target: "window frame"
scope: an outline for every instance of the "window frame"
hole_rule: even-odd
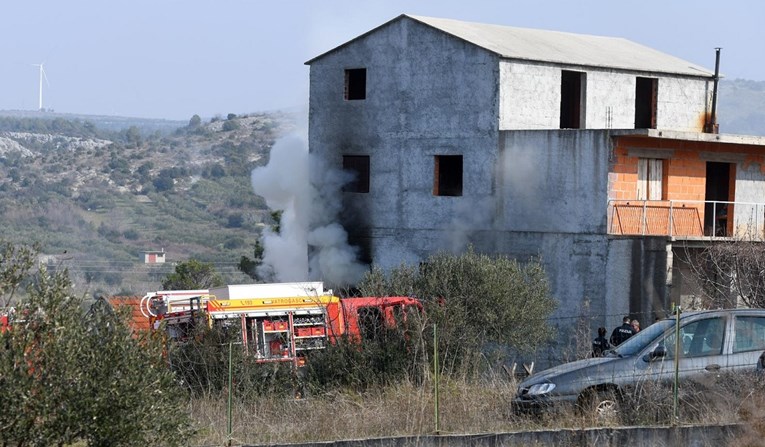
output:
[[[735,354],[757,351],[765,351],[765,317],[757,316],[741,315],[743,316],[736,316],[733,334],[732,353]],[[762,330],[762,338],[755,336],[750,337],[753,343],[749,346],[745,348],[739,348],[741,340],[740,339],[740,334],[745,328],[743,322],[750,321],[754,322],[756,320],[761,320],[762,324],[759,325]],[[759,347],[754,343],[759,339],[763,342]],[[751,327],[746,328],[753,332],[756,330]]]
[[[668,179],[667,170],[668,172],[667,160],[659,158],[654,158],[640,157],[638,160],[636,190],[636,200],[659,201],[667,200],[667,183]]]
[[[441,155],[434,155],[433,196],[452,197],[459,197],[463,196],[464,188],[464,156],[461,154],[452,154],[448,155],[445,154]]]
[[[353,174],[353,178],[343,186],[343,192],[356,193],[369,193],[371,180],[370,156],[365,154],[343,154],[343,158],[342,165],[343,171],[348,172]]]
[[[361,68],[346,68],[344,71],[344,101],[359,101],[366,100],[367,96],[367,69],[363,67]]]
[[[586,129],[586,91],[587,79],[586,72],[573,70],[561,70],[560,95],[560,106],[559,125],[560,129]]]
[[[657,129],[658,99],[659,78],[641,77],[636,77],[635,98],[635,120],[634,125],[636,130],[644,128]]]

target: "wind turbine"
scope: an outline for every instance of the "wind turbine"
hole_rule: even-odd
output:
[[[39,102],[38,107],[39,105],[38,111],[44,111],[43,106],[43,77],[46,83],[50,88],[50,85],[43,67],[44,61],[39,64],[33,64],[31,65],[39,67]]]

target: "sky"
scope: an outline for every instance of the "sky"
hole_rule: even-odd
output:
[[[304,62],[404,13],[504,25],[626,38],[713,70],[715,47],[722,47],[721,71],[727,78],[765,81],[765,59],[763,55],[765,2],[758,0],[711,1],[647,0],[636,2],[605,0],[365,0],[217,0],[2,0],[0,7],[0,110],[37,110],[39,95],[39,63],[43,63],[48,82],[43,81],[43,107],[57,112],[187,120],[194,114],[207,117],[280,110],[306,111],[308,99],[308,68]]]

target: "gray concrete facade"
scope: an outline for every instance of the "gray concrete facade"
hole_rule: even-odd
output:
[[[702,132],[704,119],[709,112],[711,97],[710,79],[673,76],[664,74],[612,70],[571,65],[553,65],[540,63],[501,60],[500,65],[500,108],[499,125],[501,130],[550,129],[559,127],[561,70],[567,70],[585,73],[585,117],[583,129],[629,129],[635,127],[636,77],[642,77],[658,79],[656,128],[693,132]]]
[[[369,193],[343,193],[344,211],[339,219],[349,233],[351,243],[361,248],[363,260],[386,268],[419,262],[438,250],[462,250],[470,243],[482,252],[504,254],[521,259],[540,258],[548,271],[554,296],[561,302],[555,317],[578,315],[587,299],[596,325],[615,326],[623,313],[651,312],[668,304],[668,280],[671,264],[666,238],[611,238],[607,230],[608,185],[614,135],[646,135],[646,129],[635,130],[637,77],[657,79],[656,130],[700,132],[709,108],[711,77],[702,71],[698,76],[583,65],[572,63],[513,59],[412,18],[402,16],[308,62],[310,69],[309,152],[335,166],[342,166],[344,155],[369,156]],[[562,69],[583,72],[583,129],[560,129]],[[462,155],[462,192],[454,197],[434,194],[435,158],[444,155]],[[366,69],[365,99],[345,100],[346,69]]]

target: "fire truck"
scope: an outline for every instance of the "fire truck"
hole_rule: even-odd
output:
[[[0,333],[4,332],[10,327],[10,323],[15,309],[11,307],[7,309],[0,309]]]
[[[292,283],[233,285],[215,289],[191,291],[157,292],[146,295],[141,307],[149,316],[152,328],[164,330],[170,339],[184,341],[191,335],[194,325],[202,321],[208,325],[226,330],[236,327],[240,336],[236,341],[246,353],[255,357],[257,362],[291,362],[298,366],[303,365],[308,352],[325,348],[343,336],[358,341],[382,328],[392,328],[405,321],[413,313],[422,313],[422,304],[416,299],[409,297],[365,297],[341,298],[334,295],[331,290],[325,290],[321,282]]]

